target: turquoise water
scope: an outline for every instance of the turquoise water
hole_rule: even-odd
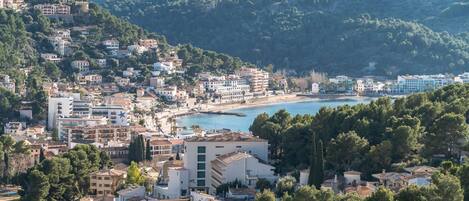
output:
[[[373,99],[367,98],[361,99],[350,99],[318,100],[314,100],[301,102],[287,103],[281,103],[262,106],[252,107],[233,110],[229,112],[236,112],[245,114],[245,117],[222,115],[200,114],[177,118],[177,125],[181,127],[185,127],[189,128],[193,125],[198,125],[205,130],[220,129],[226,128],[235,131],[243,131],[247,132],[249,127],[252,123],[256,116],[264,112],[265,112],[271,115],[282,109],[286,109],[292,116],[298,114],[314,114],[318,112],[321,107],[335,107],[346,104],[351,105],[370,102]]]

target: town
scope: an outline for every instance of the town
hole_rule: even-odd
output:
[[[196,62],[203,59],[189,56],[190,47],[169,46],[162,38],[148,34],[141,34],[135,41],[123,40],[117,34],[108,33],[91,22],[106,19],[93,19],[106,15],[87,1],[62,1],[54,4],[38,2],[27,4],[22,1],[0,0],[0,8],[14,12],[34,12],[50,21],[52,28],[41,40],[47,47],[38,50],[39,60],[51,77],[44,79],[38,84],[39,93],[32,93],[31,88],[14,73],[2,72],[0,79],[1,96],[8,93],[18,98],[4,120],[1,141],[5,147],[8,140],[14,150],[12,161],[2,178],[13,178],[46,161],[63,156],[72,157],[70,153],[85,151],[89,154],[94,149],[98,150],[101,162],[107,159],[106,163],[84,175],[83,186],[89,187],[79,200],[113,200],[117,201],[138,200],[186,200],[203,201],[226,200],[255,200],[264,189],[277,189],[278,197],[294,193],[294,189],[311,188],[313,170],[309,167],[287,172],[277,169],[280,158],[272,158],[274,147],[270,139],[260,136],[255,132],[240,132],[227,129],[209,130],[194,125],[189,132],[175,122],[178,117],[201,113],[230,114],[227,109],[239,106],[304,100],[352,97],[380,97],[393,96],[400,97],[415,93],[430,92],[452,85],[462,85],[469,82],[469,74],[401,75],[394,79],[376,76],[351,77],[343,75],[333,76],[317,72],[303,75],[266,68],[262,69],[248,63],[230,64],[234,66],[232,70],[205,68]],[[326,176],[315,186],[319,189],[341,195],[355,193],[360,198],[368,198],[383,187],[396,193],[410,186],[424,187],[432,185],[432,175],[449,170],[443,168],[411,164],[393,171],[372,172],[371,177],[350,167]],[[210,62],[221,66],[238,62],[222,55]],[[34,66],[26,66],[17,72],[27,77],[35,74]],[[11,184],[8,188],[25,191],[32,190]],[[43,94],[42,106],[38,107],[39,97],[31,94]],[[461,151],[459,162],[463,162],[467,152]],[[213,53],[204,52],[197,56],[202,57]],[[80,160],[81,155],[77,154],[75,159]]]

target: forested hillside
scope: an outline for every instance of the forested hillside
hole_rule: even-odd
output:
[[[406,73],[421,73],[456,72],[467,71],[466,64],[469,60],[469,37],[464,31],[469,30],[467,18],[468,1],[448,0],[408,0],[396,1],[386,0],[382,1],[364,0],[325,0],[269,1],[265,0],[247,1],[219,0],[176,1],[162,0],[155,1],[147,0],[107,0],[99,2],[114,13],[138,24],[167,36],[170,42],[181,43],[191,43],[200,47],[230,54],[260,65],[272,64],[279,69],[291,69],[304,72],[312,69],[332,73],[391,75]]]

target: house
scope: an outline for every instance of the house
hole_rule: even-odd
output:
[[[123,189],[117,192],[117,199],[114,199],[114,201],[126,201],[143,200],[146,196],[146,190],[144,186],[130,186],[130,187]]]
[[[119,50],[119,41],[115,39],[109,39],[111,40],[106,40],[102,42],[103,46],[108,50],[112,51],[113,50]]]
[[[382,173],[376,174],[372,174],[373,177],[379,180],[379,184],[385,187],[395,191],[399,191],[399,190],[408,186],[408,178],[412,175],[408,173],[388,172],[383,171]]]
[[[18,134],[22,134],[23,132],[26,128],[26,123],[24,122],[9,122],[4,125],[4,133],[7,134],[14,135]]]
[[[192,191],[190,193],[190,200],[193,201],[220,201],[216,197],[202,192]]]
[[[175,67],[172,62],[167,62],[168,61],[164,62],[158,62],[153,64],[153,67],[154,71],[163,72],[170,74],[174,73],[175,69]]]
[[[57,63],[61,61],[63,59],[57,56],[59,55],[50,53],[44,53],[46,54],[41,54],[41,59],[42,57],[45,61],[54,62],[52,63]]]
[[[140,70],[136,70],[133,68],[127,68],[127,69],[123,71],[123,77],[127,78],[130,77],[135,77],[139,75],[140,75],[141,71]]]
[[[112,195],[115,193],[118,186],[123,183],[126,177],[126,172],[114,169],[110,169],[108,170],[101,170],[90,174],[90,193],[97,196],[98,197],[102,197],[108,195]]]
[[[260,179],[265,179],[272,183],[273,183],[278,179],[274,174],[274,167],[261,160],[254,156],[246,152],[237,151],[218,156],[213,160],[211,162],[211,184],[214,192],[220,185],[235,181],[238,181],[250,188],[255,188],[256,182]]]
[[[161,88],[156,88],[155,91],[156,95],[160,96],[169,101],[176,101],[177,99],[177,86],[169,86]]]
[[[249,201],[253,201],[255,198],[256,193],[257,193],[255,189],[251,188],[229,188],[226,196],[228,199],[237,200]]]
[[[139,45],[150,49],[154,49],[158,47],[158,44],[157,40],[153,39],[140,39],[138,43]]]
[[[10,79],[10,76],[8,75],[0,75],[0,87],[1,87],[13,93],[15,93],[16,87],[16,85],[14,81]]]
[[[75,60],[71,62],[71,67],[78,70],[79,73],[87,73],[89,71],[90,63],[86,60]]]

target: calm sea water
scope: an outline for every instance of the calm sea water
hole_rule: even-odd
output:
[[[282,103],[239,109],[229,111],[232,112],[244,113],[247,116],[242,117],[223,115],[200,114],[181,117],[177,119],[177,125],[180,126],[189,128],[193,125],[197,125],[206,130],[227,128],[236,131],[243,131],[247,132],[249,127],[257,116],[262,113],[265,112],[271,115],[282,109],[286,109],[291,115],[302,114],[315,114],[323,107],[335,107],[346,104],[351,105],[362,103],[367,103],[374,99],[368,98],[350,99],[318,100],[314,100],[301,102],[287,103]]]

